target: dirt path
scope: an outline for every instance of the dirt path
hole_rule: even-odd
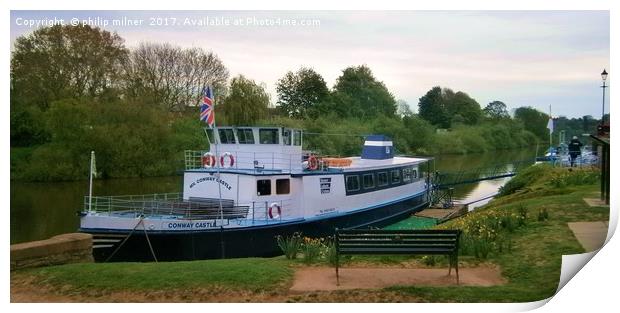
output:
[[[345,268],[340,271],[341,286],[336,286],[334,269],[330,267],[303,267],[297,268],[292,287],[268,292],[235,291],[230,289],[213,287],[186,290],[138,291],[96,291],[76,292],[65,286],[53,286],[42,285],[31,276],[11,273],[10,301],[14,303],[33,303],[50,302],[54,303],[77,302],[149,302],[153,303],[168,302],[275,302],[279,303],[286,302],[418,302],[415,296],[379,289],[385,287],[399,285],[444,286],[456,285],[454,271],[451,276],[447,276],[447,268],[431,269],[386,267],[380,268]],[[484,286],[499,285],[505,283],[498,268],[490,265],[459,269],[461,286]]]
[[[456,276],[453,268],[452,275],[448,276],[448,269],[420,269],[398,268],[340,268],[340,285],[336,286],[336,277],[334,268],[326,267],[311,267],[309,268],[302,268],[296,271],[294,283],[290,290],[292,292],[325,291],[355,289],[374,289],[400,285],[439,286],[456,286]],[[488,267],[465,268],[459,269],[460,285],[465,286],[489,286],[500,285],[506,282],[497,267]]]

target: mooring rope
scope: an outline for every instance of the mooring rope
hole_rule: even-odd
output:
[[[156,263],[157,262],[158,262],[153,249],[147,233],[146,228],[143,223],[144,217],[145,216],[141,214],[140,219],[134,227],[130,232],[116,248],[108,257],[103,263],[107,263],[120,249],[131,236],[135,231],[137,228],[141,223],[143,224],[143,228],[151,253]]]

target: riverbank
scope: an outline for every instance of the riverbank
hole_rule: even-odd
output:
[[[591,207],[582,200],[597,196],[597,183],[583,178],[592,176],[595,171],[543,168],[535,169],[540,175],[520,174],[515,182],[525,181],[525,185],[498,198],[464,217],[445,223],[441,227],[465,229],[473,233],[473,225],[482,225],[492,220],[504,224],[497,231],[502,235],[494,238],[511,238],[507,240],[491,240],[486,254],[475,253],[471,246],[464,251],[460,263],[461,268],[476,268],[483,266],[500,269],[505,284],[490,287],[470,286],[436,286],[422,285],[408,286],[401,283],[386,288],[322,291],[292,292],[296,271],[301,268],[329,265],[326,259],[307,264],[300,260],[288,260],[283,257],[263,259],[259,258],[165,263],[74,264],[16,271],[11,273],[11,301],[16,302],[45,301],[100,302],[384,302],[520,302],[544,299],[554,294],[559,280],[562,255],[581,253],[585,251],[567,225],[572,222],[608,221],[609,207]],[[446,262],[441,258],[390,256],[375,257],[355,256],[348,261],[344,268],[364,267],[373,268],[446,268]],[[509,219],[505,216],[515,216],[514,225],[508,227]]]

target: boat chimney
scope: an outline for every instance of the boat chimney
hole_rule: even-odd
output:
[[[368,135],[365,140],[361,158],[364,159],[389,159],[393,158],[393,144],[392,140],[388,137],[384,135]]]

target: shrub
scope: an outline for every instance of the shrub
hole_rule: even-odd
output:
[[[304,237],[302,246],[303,258],[304,263],[312,263],[318,260],[322,253],[325,249],[324,238],[314,238]]]
[[[300,233],[295,233],[291,236],[285,238],[281,236],[276,236],[277,243],[287,259],[296,259],[297,255],[301,248],[302,243],[302,239]]]

